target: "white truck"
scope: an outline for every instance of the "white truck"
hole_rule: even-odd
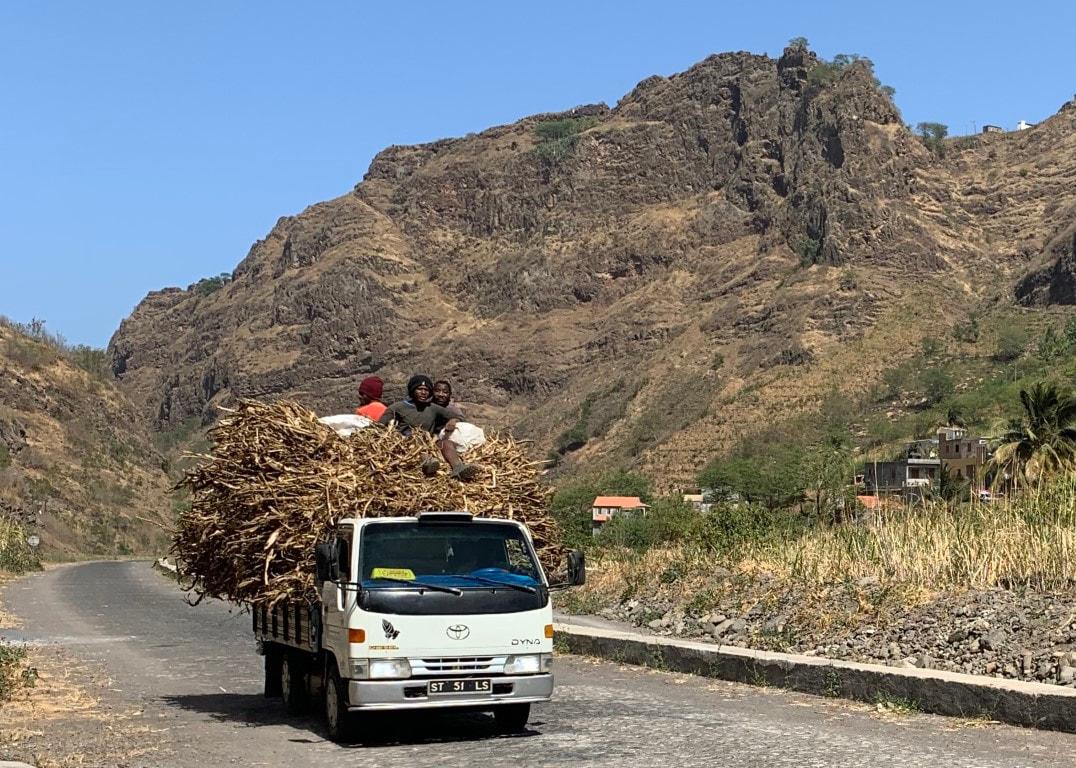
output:
[[[305,711],[312,698],[321,698],[329,737],[339,741],[357,736],[363,712],[428,708],[463,708],[492,711],[498,726],[507,732],[525,729],[532,703],[550,700],[553,689],[553,626],[550,591],[585,583],[585,565],[581,551],[569,553],[566,582],[550,585],[537,558],[530,533],[523,525],[512,520],[480,518],[461,512],[428,512],[412,517],[343,519],[329,540],[316,546],[317,578],[321,599],[311,604],[291,604],[253,609],[253,627],[259,651],[265,658],[265,695],[282,697],[290,713]]]

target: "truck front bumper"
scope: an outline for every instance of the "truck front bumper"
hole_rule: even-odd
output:
[[[540,674],[520,676],[497,676],[492,678],[492,693],[473,693],[454,695],[427,695],[427,679],[388,680],[384,681],[350,680],[348,687],[349,710],[389,710],[417,708],[492,707],[502,704],[542,702],[550,700],[553,688],[553,674]]]

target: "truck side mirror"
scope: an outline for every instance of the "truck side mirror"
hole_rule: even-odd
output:
[[[339,540],[334,538],[329,541],[317,544],[315,550],[316,575],[319,582],[324,582],[328,581],[335,582],[339,580]]]
[[[581,550],[572,550],[568,556],[568,584],[571,586],[580,586],[586,583],[586,576],[585,553]]]

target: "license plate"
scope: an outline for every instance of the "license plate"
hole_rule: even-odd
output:
[[[466,679],[452,680],[434,680],[428,683],[428,695],[443,695],[477,693],[491,693],[492,689],[491,679]]]

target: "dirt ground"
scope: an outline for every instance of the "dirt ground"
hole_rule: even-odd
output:
[[[26,672],[25,682],[8,701],[0,702],[0,760],[18,760],[43,768],[66,768],[76,766],[128,766],[141,763],[158,749],[154,728],[138,720],[140,712],[124,704],[107,690],[111,682],[101,670],[79,660],[59,645],[40,646],[28,645],[26,658],[19,665]],[[19,643],[20,620],[0,603],[0,642]],[[9,574],[0,573],[0,589],[17,578]]]

